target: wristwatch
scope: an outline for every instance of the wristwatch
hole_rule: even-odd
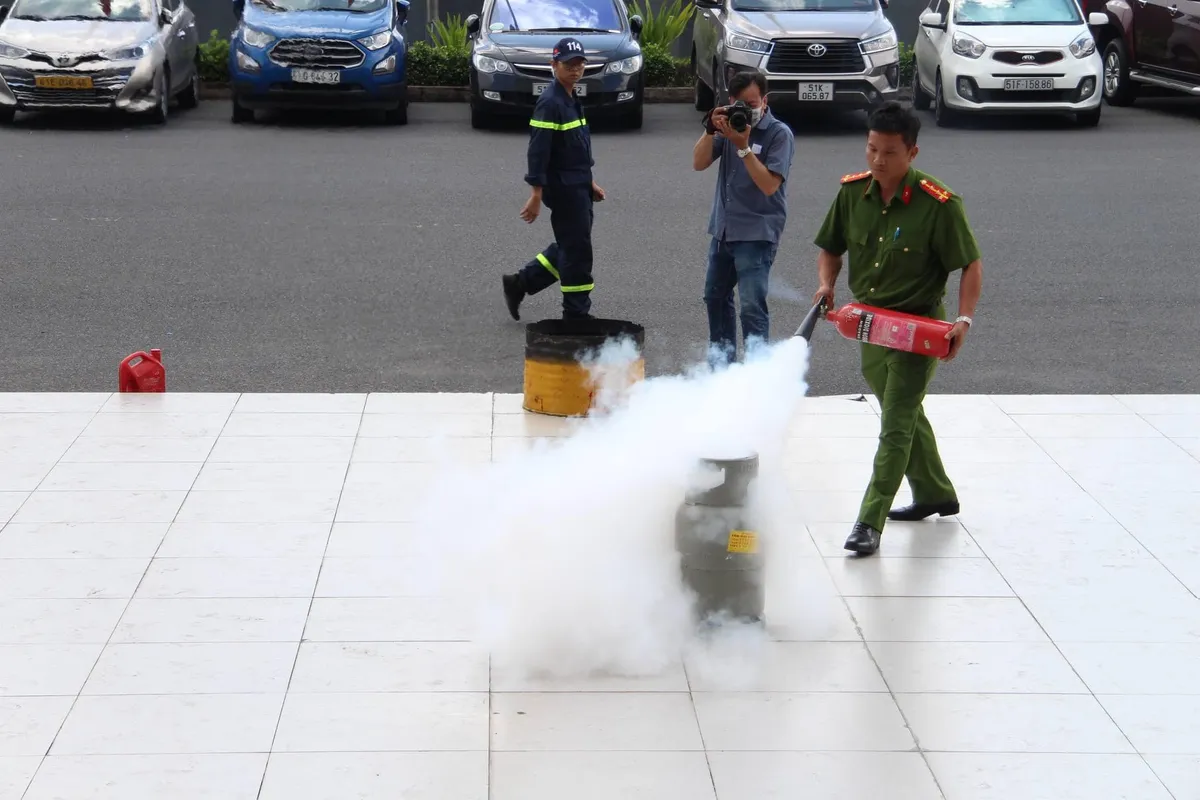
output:
[[[743,149],[739,149],[736,151],[739,158],[743,159],[753,151],[748,147]]]
[[[956,318],[955,323],[964,322],[970,327],[973,323],[971,316],[961,315]]]

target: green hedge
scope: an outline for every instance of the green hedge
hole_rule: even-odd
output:
[[[408,85],[413,86],[464,87],[469,84],[469,52],[457,48],[418,41],[410,44],[408,51]],[[688,60],[673,58],[665,48],[657,45],[647,45],[644,49],[644,67],[647,86],[691,86],[691,72]],[[228,83],[227,62],[231,40],[222,37],[214,30],[207,41],[201,44],[197,55],[202,80],[211,83]]]

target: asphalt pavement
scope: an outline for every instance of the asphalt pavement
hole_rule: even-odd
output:
[[[170,389],[180,391],[521,391],[524,333],[503,306],[499,280],[550,241],[549,219],[523,224],[525,129],[474,132],[464,104],[415,104],[408,127],[388,128],[369,118],[287,118],[234,127],[225,101],[208,101],[194,112],[176,112],[165,129],[110,119],[26,117],[0,132],[1,391],[114,390],[118,361],[133,350],[163,348]],[[963,196],[983,249],[986,279],[975,325],[961,359],[942,368],[933,390],[957,393],[1200,392],[1200,355],[1195,332],[1200,290],[1200,226],[1195,225],[1200,163],[1194,156],[1200,109],[1194,102],[1164,102],[1130,109],[1107,109],[1098,130],[1080,130],[1058,121],[1001,119],[943,131],[925,114],[918,163]],[[610,198],[597,207],[595,313],[646,325],[649,373],[676,372],[702,358],[707,330],[702,296],[713,173],[693,173],[689,153],[701,127],[689,105],[649,105],[643,131],[596,130],[596,176]],[[790,336],[805,312],[816,284],[813,236],[843,174],[864,168],[864,116],[797,122],[797,152],[788,186],[790,218],[772,277],[772,336]],[[809,382],[814,395],[862,391],[855,347],[824,325],[815,337]],[[526,302],[523,321],[557,315],[559,297],[552,290]],[[957,282],[950,287],[948,310],[956,310]],[[849,299],[843,277],[838,300]]]

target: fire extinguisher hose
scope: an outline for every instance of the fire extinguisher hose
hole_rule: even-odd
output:
[[[794,335],[811,342],[811,337],[817,322],[826,313],[826,303],[823,296],[818,303],[809,311]]]

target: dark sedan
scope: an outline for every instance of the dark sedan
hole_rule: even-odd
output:
[[[643,60],[638,39],[643,23],[637,15],[629,16],[619,0],[485,0],[481,15],[471,15],[467,21],[472,47],[470,77],[472,126],[485,128],[492,119],[503,115],[528,118],[540,94],[554,80],[551,65],[551,50],[557,41],[568,34],[583,43],[588,65],[576,91],[589,116],[617,116],[630,127],[641,128],[643,115]]]

